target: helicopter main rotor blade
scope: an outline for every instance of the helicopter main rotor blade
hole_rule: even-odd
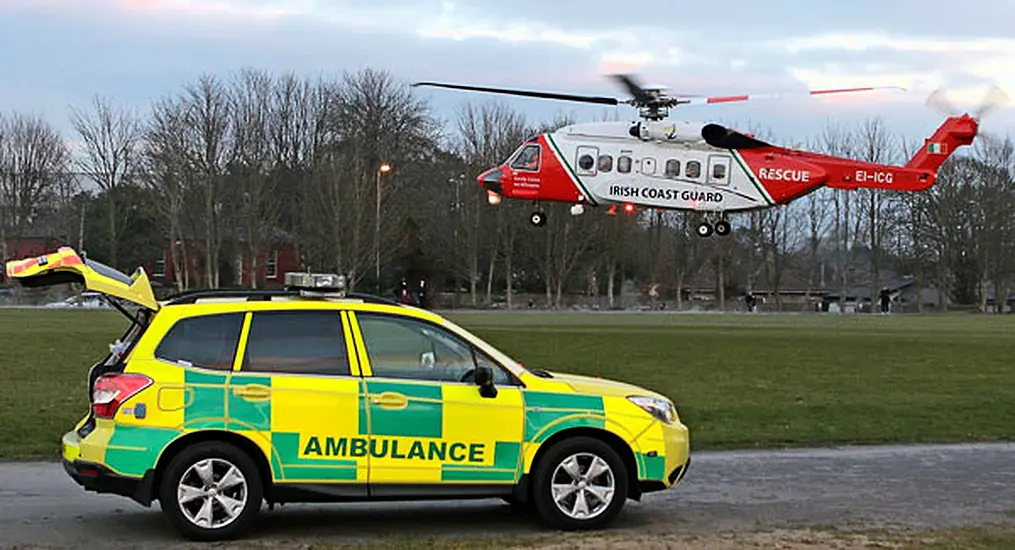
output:
[[[777,99],[786,97],[803,96],[818,96],[838,94],[862,92],[888,89],[905,90],[905,88],[894,86],[874,86],[872,87],[864,87],[829,89],[814,90],[806,92],[794,93],[756,94],[749,94],[728,96],[724,96],[679,98],[679,103],[686,105],[699,105],[762,100]]]
[[[635,101],[639,103],[650,103],[655,100],[642,86],[635,82],[634,78],[632,76],[623,74],[615,74],[611,76],[620,83],[628,92]]]
[[[414,87],[419,86],[428,86],[462,90],[487,92],[521,96],[526,97],[572,101],[608,105],[618,105],[623,102],[613,97],[595,96],[589,96],[548,92],[487,87],[444,83],[432,82],[418,82],[411,85]]]

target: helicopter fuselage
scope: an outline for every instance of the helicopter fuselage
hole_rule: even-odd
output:
[[[976,133],[976,122],[966,116],[949,118],[906,167],[877,164],[770,145],[747,134],[715,124],[659,121],[581,123],[536,136],[520,146],[505,163],[477,177],[495,204],[501,197],[527,200],[569,202],[577,205],[626,204],[652,208],[719,213],[746,211],[786,204],[823,186],[845,189],[876,188],[910,191],[926,189],[935,183],[937,168],[957,147],[970,144]]]

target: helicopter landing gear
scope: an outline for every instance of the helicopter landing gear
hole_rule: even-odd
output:
[[[530,218],[529,220],[531,224],[538,227],[543,227],[546,223],[546,213],[539,211],[535,211],[530,214]]]
[[[711,215],[707,213],[696,228],[696,232],[698,236],[703,238],[711,236],[713,232],[718,236],[726,236],[730,234],[732,230],[732,226],[726,218],[726,214],[722,213],[719,220],[715,221],[714,226],[710,219]]]
[[[730,234],[731,230],[731,224],[725,220],[721,220],[715,223],[715,231],[716,235],[721,236],[725,236]]]
[[[711,236],[713,232],[713,228],[711,224],[707,221],[704,220],[697,226],[696,231],[699,237],[707,237]]]

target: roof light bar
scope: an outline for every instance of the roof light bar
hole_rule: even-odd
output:
[[[346,289],[346,279],[344,275],[338,274],[316,273],[289,272],[285,274],[285,286],[290,289],[294,289],[318,292],[344,294]]]

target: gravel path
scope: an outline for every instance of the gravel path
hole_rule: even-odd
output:
[[[640,504],[630,501],[611,533],[708,535],[718,533],[815,527],[931,529],[1013,521],[1015,501],[1015,444],[860,447],[810,450],[694,453],[686,480],[678,489],[646,496]],[[97,541],[142,548],[188,547],[167,527],[156,505],[147,510],[124,498],[82,492],[56,463],[5,463],[0,465],[0,547],[87,546]],[[272,545],[318,541],[349,542],[370,540],[395,534],[402,537],[518,535],[538,534],[541,530],[532,518],[511,512],[501,501],[485,501],[327,505],[289,505],[266,514],[250,538]]]

